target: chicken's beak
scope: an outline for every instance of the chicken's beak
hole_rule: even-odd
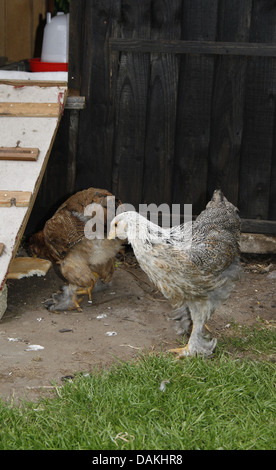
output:
[[[107,238],[109,239],[107,240],[111,240],[116,238],[116,233],[115,229],[111,229],[113,230],[110,230],[109,234]]]

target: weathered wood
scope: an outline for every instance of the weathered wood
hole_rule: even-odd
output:
[[[26,161],[36,161],[38,157],[39,152],[39,148],[35,148],[7,147],[0,147],[0,160],[5,160]]]
[[[77,96],[68,96],[66,103],[65,108],[66,109],[80,110],[85,108],[85,97]]]
[[[246,80],[244,114],[245,124],[243,132],[241,151],[239,191],[239,207],[241,215],[247,218],[268,219],[269,211],[269,198],[272,160],[274,139],[273,140],[275,113],[275,100],[276,58],[259,58],[253,57],[248,59]],[[271,8],[270,2],[262,0],[253,4],[251,24],[250,40],[254,41],[257,39],[261,41],[276,42],[276,8]]]
[[[9,265],[16,253],[27,224],[46,166],[62,113],[57,117],[42,119],[1,117],[0,133],[2,146],[15,146],[18,142],[28,147],[40,148],[40,158],[35,162],[0,162],[1,170],[1,190],[0,194],[1,206],[0,240],[7,247],[1,257],[0,270],[0,290],[4,284]],[[1,97],[6,104],[8,100],[22,103],[23,99],[29,103],[34,100],[52,103],[56,101],[60,107],[65,102],[67,94],[67,88],[57,87],[47,90],[38,88],[34,91],[31,86],[18,90],[11,86],[1,85]],[[19,99],[14,99],[14,94]]]
[[[273,142],[273,151],[271,165],[270,189],[270,193],[269,208],[268,218],[271,220],[276,220],[276,116],[275,114],[274,121],[274,130],[273,135],[274,133]]]
[[[9,207],[13,206],[22,207],[26,207],[29,205],[32,194],[30,191],[10,191],[0,190],[0,207]]]
[[[208,161],[210,138],[210,124],[214,67],[214,57],[205,55],[189,55],[181,57],[180,74],[178,92],[178,108],[176,128],[176,142],[173,189],[174,189],[173,202],[179,204],[192,203],[194,213],[200,213],[206,204]],[[183,4],[182,15],[182,38],[196,40],[215,39],[216,35],[218,1],[209,0],[204,2],[198,0],[194,1],[190,0]]]
[[[249,224],[253,231],[271,230],[265,220],[276,218],[276,142],[275,81],[276,75],[275,6],[271,0],[161,0],[107,0],[90,2],[71,0],[71,8],[75,12],[70,35],[79,34],[71,50],[70,60],[75,71],[69,79],[81,84],[80,95],[86,98],[86,108],[79,113],[78,145],[70,138],[64,147],[57,142],[58,154],[63,162],[62,167],[53,156],[44,197],[45,208],[51,192],[51,200],[60,199],[60,175],[66,162],[63,153],[68,156],[67,178],[62,190],[73,189],[76,176],[75,191],[93,185],[105,187],[113,191],[126,202],[138,203],[192,203],[194,213],[201,213],[215,187],[221,187],[228,198],[239,207],[243,218],[260,218],[264,220]],[[77,134],[76,126],[70,118],[65,119],[75,140]],[[76,156],[68,151],[68,142]],[[80,43],[84,44],[83,50],[79,50]]]
[[[70,45],[69,50],[68,73],[68,85],[69,89],[80,90],[81,86],[82,72],[82,65],[83,43],[84,26],[85,20],[83,16],[85,12],[85,0],[71,0],[70,5],[70,13],[69,36],[69,43]]]
[[[242,217],[241,222],[241,228],[242,232],[270,234],[276,234],[276,221],[269,220],[265,220],[243,219]]]
[[[0,116],[23,117],[58,117],[60,112],[60,104],[58,103],[11,103],[0,103]]]
[[[82,24],[85,46],[83,51],[81,85],[80,95],[86,97],[86,107],[80,114],[77,166],[76,190],[91,186],[111,188],[112,174],[114,117],[110,83],[110,67],[108,42],[113,26],[117,23],[120,16],[120,0],[103,0],[99,2],[85,2],[84,20]]]
[[[7,275],[7,279],[20,279],[26,277],[30,277],[36,275],[41,276],[45,276],[52,265],[52,263],[48,260],[43,259],[39,258],[23,257],[16,257],[11,261]]]
[[[276,48],[275,44],[259,43],[218,42],[214,41],[209,41],[169,40],[124,39],[123,39],[111,38],[109,42],[112,50],[137,53],[157,53],[190,54],[227,55],[250,56],[276,57]]]
[[[244,57],[230,56],[216,57],[215,76],[213,89],[212,106],[210,146],[208,168],[208,199],[216,188],[221,188],[227,198],[234,204],[238,205],[240,150],[243,132],[244,87],[247,63]],[[251,2],[221,0],[218,21],[218,41],[228,40],[237,41],[249,41],[249,20],[251,13]]]
[[[117,76],[117,87],[115,101],[116,105],[115,112],[114,149],[112,184],[112,191],[119,196],[122,200],[137,206],[142,199],[143,171],[145,139],[146,137],[147,101],[148,83],[150,68],[149,56],[144,54],[121,53]],[[136,2],[125,0],[121,6],[121,34],[128,37],[150,35],[151,0]]]
[[[145,151],[143,185],[143,202],[148,203],[153,202],[159,205],[165,202],[171,204],[172,194],[173,168],[175,148],[175,132],[177,104],[179,57],[173,54],[161,54],[155,53],[151,55],[151,63],[149,89],[147,103],[147,124],[145,140]],[[177,39],[181,36],[181,12],[182,0],[177,0],[173,2],[167,0],[165,1],[153,1],[151,10],[152,20],[151,36],[153,40],[162,37]]]
[[[28,232],[32,234],[35,230],[33,227],[39,222],[39,228],[44,226],[46,221],[55,211],[64,200],[76,191],[72,186],[72,180],[75,184],[75,167],[72,174],[71,159],[75,157],[71,154],[70,147],[74,139],[72,130],[70,125],[71,113],[80,113],[77,111],[73,111],[65,109],[57,131],[49,157],[45,171],[37,197],[28,224]]]
[[[56,87],[63,87],[67,88],[67,82],[48,80],[50,81],[34,80],[18,80],[0,79],[0,84],[9,85],[13,86],[16,88],[21,88],[25,86],[38,86],[43,88]]]

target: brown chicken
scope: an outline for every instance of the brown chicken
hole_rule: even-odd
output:
[[[78,192],[66,200],[46,223],[43,230],[33,235],[30,239],[30,249],[33,255],[48,259],[59,266],[62,276],[68,281],[68,285],[64,286],[61,293],[53,294],[52,298],[45,302],[46,307],[52,311],[57,311],[77,308],[81,310],[77,296],[81,294],[88,294],[90,301],[92,291],[98,279],[105,283],[110,282],[114,271],[114,259],[122,244],[122,240],[108,240],[106,234],[107,230],[108,202],[107,197],[113,195],[106,190],[97,188],[91,188]],[[102,217],[97,222],[97,232],[101,223],[103,238],[88,238],[85,229],[87,222],[92,221],[96,213],[90,204],[99,204],[102,209]],[[122,204],[120,200],[114,198],[115,202],[115,209]],[[96,223],[91,228],[92,232],[96,230]]]

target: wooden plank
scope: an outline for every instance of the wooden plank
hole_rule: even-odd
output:
[[[244,112],[245,122],[243,133],[240,162],[239,200],[238,205],[242,217],[253,219],[269,219],[270,194],[270,182],[272,178],[272,167],[275,124],[275,113],[276,109],[274,96],[276,75],[276,58],[252,57],[248,59],[246,80]],[[276,42],[276,9],[271,7],[268,1],[253,2],[250,35],[252,41],[257,39],[261,41]]]
[[[206,55],[187,55],[181,57],[178,93],[178,107],[176,129],[173,192],[173,204],[193,204],[193,211],[198,214],[206,207],[206,201],[208,169],[208,161],[210,138],[211,111],[214,69],[215,62],[214,57]],[[215,39],[217,32],[217,23],[218,1],[208,0],[204,1],[198,0],[186,0],[182,10],[182,38],[190,40],[198,40]]]
[[[79,110],[84,109],[86,104],[85,101],[85,97],[77,96],[68,96],[65,106],[65,109],[75,110]]]
[[[137,207],[142,199],[144,151],[146,134],[147,106],[146,108],[149,79],[150,65],[149,55],[128,53],[121,53],[118,70],[116,96],[114,141],[114,148],[112,190],[121,199]],[[122,4],[121,17],[120,21],[121,33],[124,37],[143,37],[150,34],[151,0],[138,1],[126,0]],[[131,178],[131,186],[129,183]]]
[[[52,265],[52,263],[48,260],[43,259],[39,258],[23,257],[15,257],[11,262],[9,266],[8,274],[7,275],[7,279],[20,279],[26,277],[30,277],[36,275],[41,276],[45,276]]]
[[[145,140],[145,151],[143,185],[143,202],[146,203],[150,202],[159,205],[163,203],[171,204],[171,200],[173,173],[173,167],[175,147],[175,131],[177,108],[178,80],[179,72],[179,56],[172,54],[167,54],[153,53],[150,58],[151,62],[149,87],[147,103],[147,124]],[[166,0],[161,2],[157,1],[153,2],[151,13],[151,38],[154,40],[159,39],[177,39],[181,37],[181,14],[182,0],[176,0],[172,3],[171,0]]]
[[[271,169],[270,188],[270,192],[269,211],[268,218],[271,220],[276,220],[276,116],[275,114],[274,121],[274,130],[273,149],[271,165]]]
[[[85,2],[85,9],[83,17],[83,22],[80,26],[83,32],[82,44],[87,45],[83,50],[81,73],[81,86],[80,95],[86,97],[87,105],[85,109],[80,112],[80,120],[78,147],[76,190],[91,186],[111,188],[112,162],[114,122],[114,104],[111,95],[110,76],[111,72],[109,58],[108,41],[113,27],[117,22],[120,15],[120,0],[101,0],[101,2]]]
[[[226,197],[234,204],[238,205],[239,175],[239,165],[244,119],[244,90],[247,62],[244,56],[221,56],[216,58],[215,79],[213,89],[210,146],[208,168],[208,200],[216,188],[221,188]],[[250,23],[248,19],[251,15],[251,2],[236,0],[221,0],[220,5],[218,22],[218,41],[228,40],[235,41],[249,41]]]
[[[26,86],[38,86],[44,88],[52,87],[67,88],[67,82],[60,81],[46,80],[48,81],[38,80],[27,80],[17,79],[19,80],[0,79],[0,84],[14,86],[15,88],[19,87],[20,88]]]
[[[9,207],[13,206],[22,207],[26,207],[29,205],[32,194],[32,192],[28,191],[10,191],[0,190],[0,207]]]
[[[84,22],[85,4],[85,0],[71,0],[70,5],[70,13],[69,36],[69,42],[70,46],[69,50],[68,77],[68,87],[71,89],[80,90],[81,86],[82,57],[83,51],[83,28]]]
[[[61,107],[59,103],[20,103],[22,102],[15,103],[11,103],[0,103],[0,116],[23,117],[58,117],[60,112]]]
[[[5,245],[3,245],[5,244],[0,242],[0,257],[2,255],[4,248]]]
[[[39,148],[32,148],[10,147],[0,147],[0,160],[5,160],[26,161],[36,161],[38,157],[39,152]]]
[[[246,56],[276,57],[276,48],[275,44],[261,43],[248,43],[209,41],[169,40],[159,40],[110,38],[109,42],[111,50],[116,51],[132,52],[137,53],[162,53],[185,54],[231,55]]]
[[[241,218],[241,231],[247,233],[255,233],[272,234],[276,235],[276,221],[267,220],[263,220],[245,219]]]
[[[41,154],[36,163],[27,164],[18,162],[0,162],[2,185],[1,189],[5,195],[8,190],[22,190],[23,193],[27,191],[28,198],[24,202],[24,207],[12,207],[6,205],[0,209],[0,216],[1,220],[0,229],[0,238],[1,242],[5,243],[6,249],[1,257],[0,270],[0,291],[5,283],[6,276],[11,260],[15,255],[23,235],[35,201],[45,170],[56,134],[61,116],[61,112],[58,117],[42,119],[27,119],[4,117],[1,118],[0,134],[1,134],[1,145],[10,146],[15,146],[18,140],[23,139],[22,146],[40,148]],[[67,89],[57,87],[45,93],[45,90],[36,89],[36,99],[46,102],[45,94],[50,102],[57,100],[61,102],[65,102],[67,95]],[[32,97],[33,93],[32,89],[23,90],[24,97],[27,102],[33,102]],[[9,201],[18,204],[22,202],[16,198]],[[6,93],[12,92],[11,87],[6,87]],[[26,171],[26,175],[22,173],[22,165]],[[15,99],[12,101],[19,101],[19,99]],[[3,186],[6,180],[7,184]],[[39,214],[41,219],[41,210]]]

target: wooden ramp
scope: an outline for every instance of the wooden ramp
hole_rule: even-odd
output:
[[[0,71],[0,295],[6,281],[11,263],[16,254],[35,200],[45,170],[67,97],[67,74],[32,74],[16,72],[9,73]]]

